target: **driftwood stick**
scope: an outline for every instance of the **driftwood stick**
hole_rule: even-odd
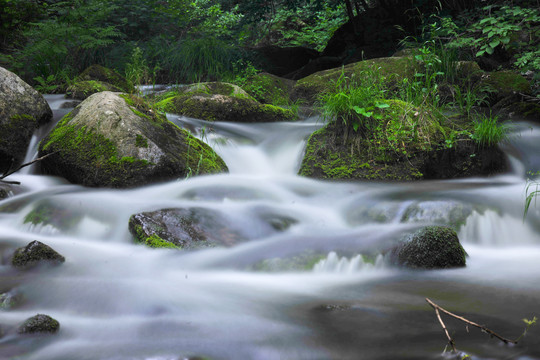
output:
[[[454,353],[457,353],[457,351],[454,340],[453,340],[448,331],[440,315],[439,310],[440,309],[435,308],[435,311],[438,319],[445,333],[449,343],[452,347]]]
[[[9,176],[23,168],[33,164],[42,160],[58,152],[60,150],[56,151],[35,159],[29,162],[25,163],[21,165],[17,168],[13,170],[9,171],[5,174],[1,176],[0,175],[0,180],[1,180]],[[2,181],[6,183],[17,184],[21,184],[17,182],[12,182]]]
[[[513,340],[507,339],[497,334],[491,330],[484,326],[473,322],[465,318],[452,313],[448,311],[436,304],[431,301],[431,300],[427,298],[425,299],[437,312],[438,310],[446,314],[464,322],[472,326],[476,327],[489,334],[493,337],[497,338],[506,344],[510,343],[515,344],[518,342]]]

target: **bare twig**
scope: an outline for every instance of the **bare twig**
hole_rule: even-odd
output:
[[[449,335],[447,330],[444,325],[440,317],[439,311],[440,311],[448,315],[464,322],[469,325],[476,327],[487,333],[491,336],[497,338],[506,344],[510,343],[515,344],[518,342],[513,340],[507,339],[497,334],[491,330],[484,326],[473,322],[465,318],[452,313],[448,311],[436,304],[431,301],[430,299],[426,298],[427,303],[434,308],[441,324],[447,335],[447,336],[454,349],[454,353],[456,350],[453,341]]]
[[[0,181],[11,184],[21,184],[18,182],[14,182],[4,181],[3,179],[9,176],[23,168],[33,164],[42,160],[58,152],[60,150],[56,151],[35,159],[29,162],[25,163],[21,165],[17,168],[13,170],[9,171],[5,174],[1,176],[0,177]]]
[[[451,345],[454,353],[457,353],[457,351],[454,340],[453,340],[448,331],[441,317],[438,309],[436,308],[435,307],[435,311],[438,319],[445,333],[450,345]]]

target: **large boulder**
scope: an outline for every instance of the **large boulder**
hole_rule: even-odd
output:
[[[370,119],[369,122],[378,121],[373,126],[381,130],[371,132],[367,131],[363,134],[353,132],[340,121],[332,121],[324,127],[312,134],[308,140],[305,153],[299,173],[301,175],[315,178],[334,179],[393,180],[403,181],[425,179],[442,179],[472,176],[490,175],[505,170],[507,166],[504,155],[496,146],[479,147],[473,140],[465,137],[461,138],[450,147],[446,145],[442,128],[435,117],[428,111],[398,100],[384,100],[389,108],[376,110],[382,118],[378,120]]]
[[[466,253],[460,243],[456,233],[452,228],[441,226],[427,226],[414,233],[406,242],[400,245],[392,251],[391,257],[397,264],[411,268],[435,269],[442,268],[464,267],[466,264]]]
[[[235,85],[224,83],[203,83],[201,84],[195,84],[185,89],[178,95],[164,99],[156,104],[157,107],[167,112],[183,115],[190,117],[212,121],[251,122],[261,122],[292,121],[297,117],[291,110],[267,104],[261,104]]]
[[[179,208],[165,209],[150,212],[145,212],[132,215],[129,221],[129,230],[137,242],[156,248],[171,248],[192,249],[220,245],[231,245],[246,239],[239,232],[232,230],[227,222],[218,212],[202,208],[191,208],[187,209]]]
[[[64,117],[40,144],[39,149],[40,156],[52,154],[40,163],[43,173],[61,176],[74,183],[90,186],[123,188],[143,185],[155,182],[187,177],[193,175],[223,172],[228,170],[222,159],[207,145],[167,120],[163,114],[156,113],[139,98],[127,95],[120,95],[110,92],[101,92],[91,96]]]
[[[48,122],[52,119],[52,112],[44,97],[31,87],[15,74],[1,67],[0,68],[0,172],[2,172],[14,164],[18,164],[23,160],[32,136],[37,127]]]
[[[17,268],[25,269],[42,264],[55,265],[59,265],[65,262],[65,258],[49,246],[38,241],[33,241],[27,245],[16,250],[12,258],[12,265]]]
[[[266,104],[273,104],[282,105],[290,103],[290,94],[295,83],[295,81],[280,77],[267,73],[258,73],[246,79],[246,82],[243,88],[247,93],[261,103]]]

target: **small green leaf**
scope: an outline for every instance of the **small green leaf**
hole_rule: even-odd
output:
[[[488,46],[489,47],[486,47],[485,51],[489,54],[491,55],[492,53],[493,55],[494,49]]]
[[[481,50],[476,53],[476,57],[478,57],[483,56],[485,52],[484,50]]]
[[[390,105],[386,103],[376,103],[375,105],[376,107],[382,109],[391,107],[390,106]]]
[[[504,37],[500,39],[500,42],[504,44],[508,44],[510,42],[510,38],[508,37]]]

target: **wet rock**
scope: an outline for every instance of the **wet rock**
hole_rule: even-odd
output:
[[[4,172],[9,168],[22,162],[34,131],[39,126],[48,122],[52,119],[52,111],[43,96],[12,72],[0,67],[0,172]]]
[[[456,230],[465,223],[468,217],[472,214],[473,208],[470,204],[466,204],[454,201],[423,201],[421,202],[416,202],[408,206],[401,218],[401,223],[434,223],[447,225]]]
[[[529,95],[531,94],[531,87],[529,81],[521,75],[507,70],[502,71],[497,71],[485,73],[482,77],[481,84],[491,89],[491,99],[493,105],[501,101],[510,102],[520,101],[522,94]]]
[[[267,104],[261,104],[235,85],[217,82],[219,83],[208,83],[196,84],[185,89],[178,95],[164,99],[156,104],[157,107],[167,112],[183,115],[190,117],[212,121],[251,122],[264,122],[291,121],[296,119],[296,115],[290,110]]]
[[[278,257],[265,259],[254,264],[250,267],[253,271],[268,272],[311,271],[317,263],[326,258],[325,254],[315,252],[310,250],[293,256],[283,257]]]
[[[58,321],[47,315],[41,314],[36,315],[27,319],[23,324],[18,327],[17,332],[20,334],[25,334],[48,333],[53,334],[59,331],[60,325]]]
[[[33,241],[25,247],[22,247],[16,250],[12,259],[12,264],[14,267],[24,269],[36,266],[41,264],[58,265],[65,262],[65,258],[50,247],[49,246],[38,241]]]
[[[414,269],[418,268],[425,269],[435,269],[461,267],[466,266],[466,253],[460,243],[455,231],[449,227],[439,226],[429,226],[421,229],[410,236],[405,243],[400,245],[392,251],[390,257],[396,264]]]
[[[13,190],[11,185],[9,184],[1,183],[0,181],[0,200],[4,199],[10,196],[13,194]]]
[[[194,249],[219,245],[225,245],[230,246],[246,239],[238,232],[231,229],[229,225],[218,212],[201,208],[193,208],[187,209],[178,208],[174,209],[165,209],[152,212],[139,213],[132,215],[129,221],[129,230],[137,242],[143,243],[151,247],[160,247],[190,249]]]
[[[89,67],[82,72],[77,78],[80,81],[98,81],[102,83],[106,83],[111,85],[125,92],[132,93],[136,90],[128,82],[125,78],[113,70],[100,65],[94,64]]]
[[[110,92],[101,92],[91,96],[64,117],[40,143],[39,156],[54,154],[41,161],[42,173],[65,177],[68,181],[88,186],[122,188],[138,186],[160,181],[182,178],[189,176],[228,171],[225,163],[210,147],[187,132],[168,121],[164,115],[153,111],[141,98],[128,95],[120,95]]]

